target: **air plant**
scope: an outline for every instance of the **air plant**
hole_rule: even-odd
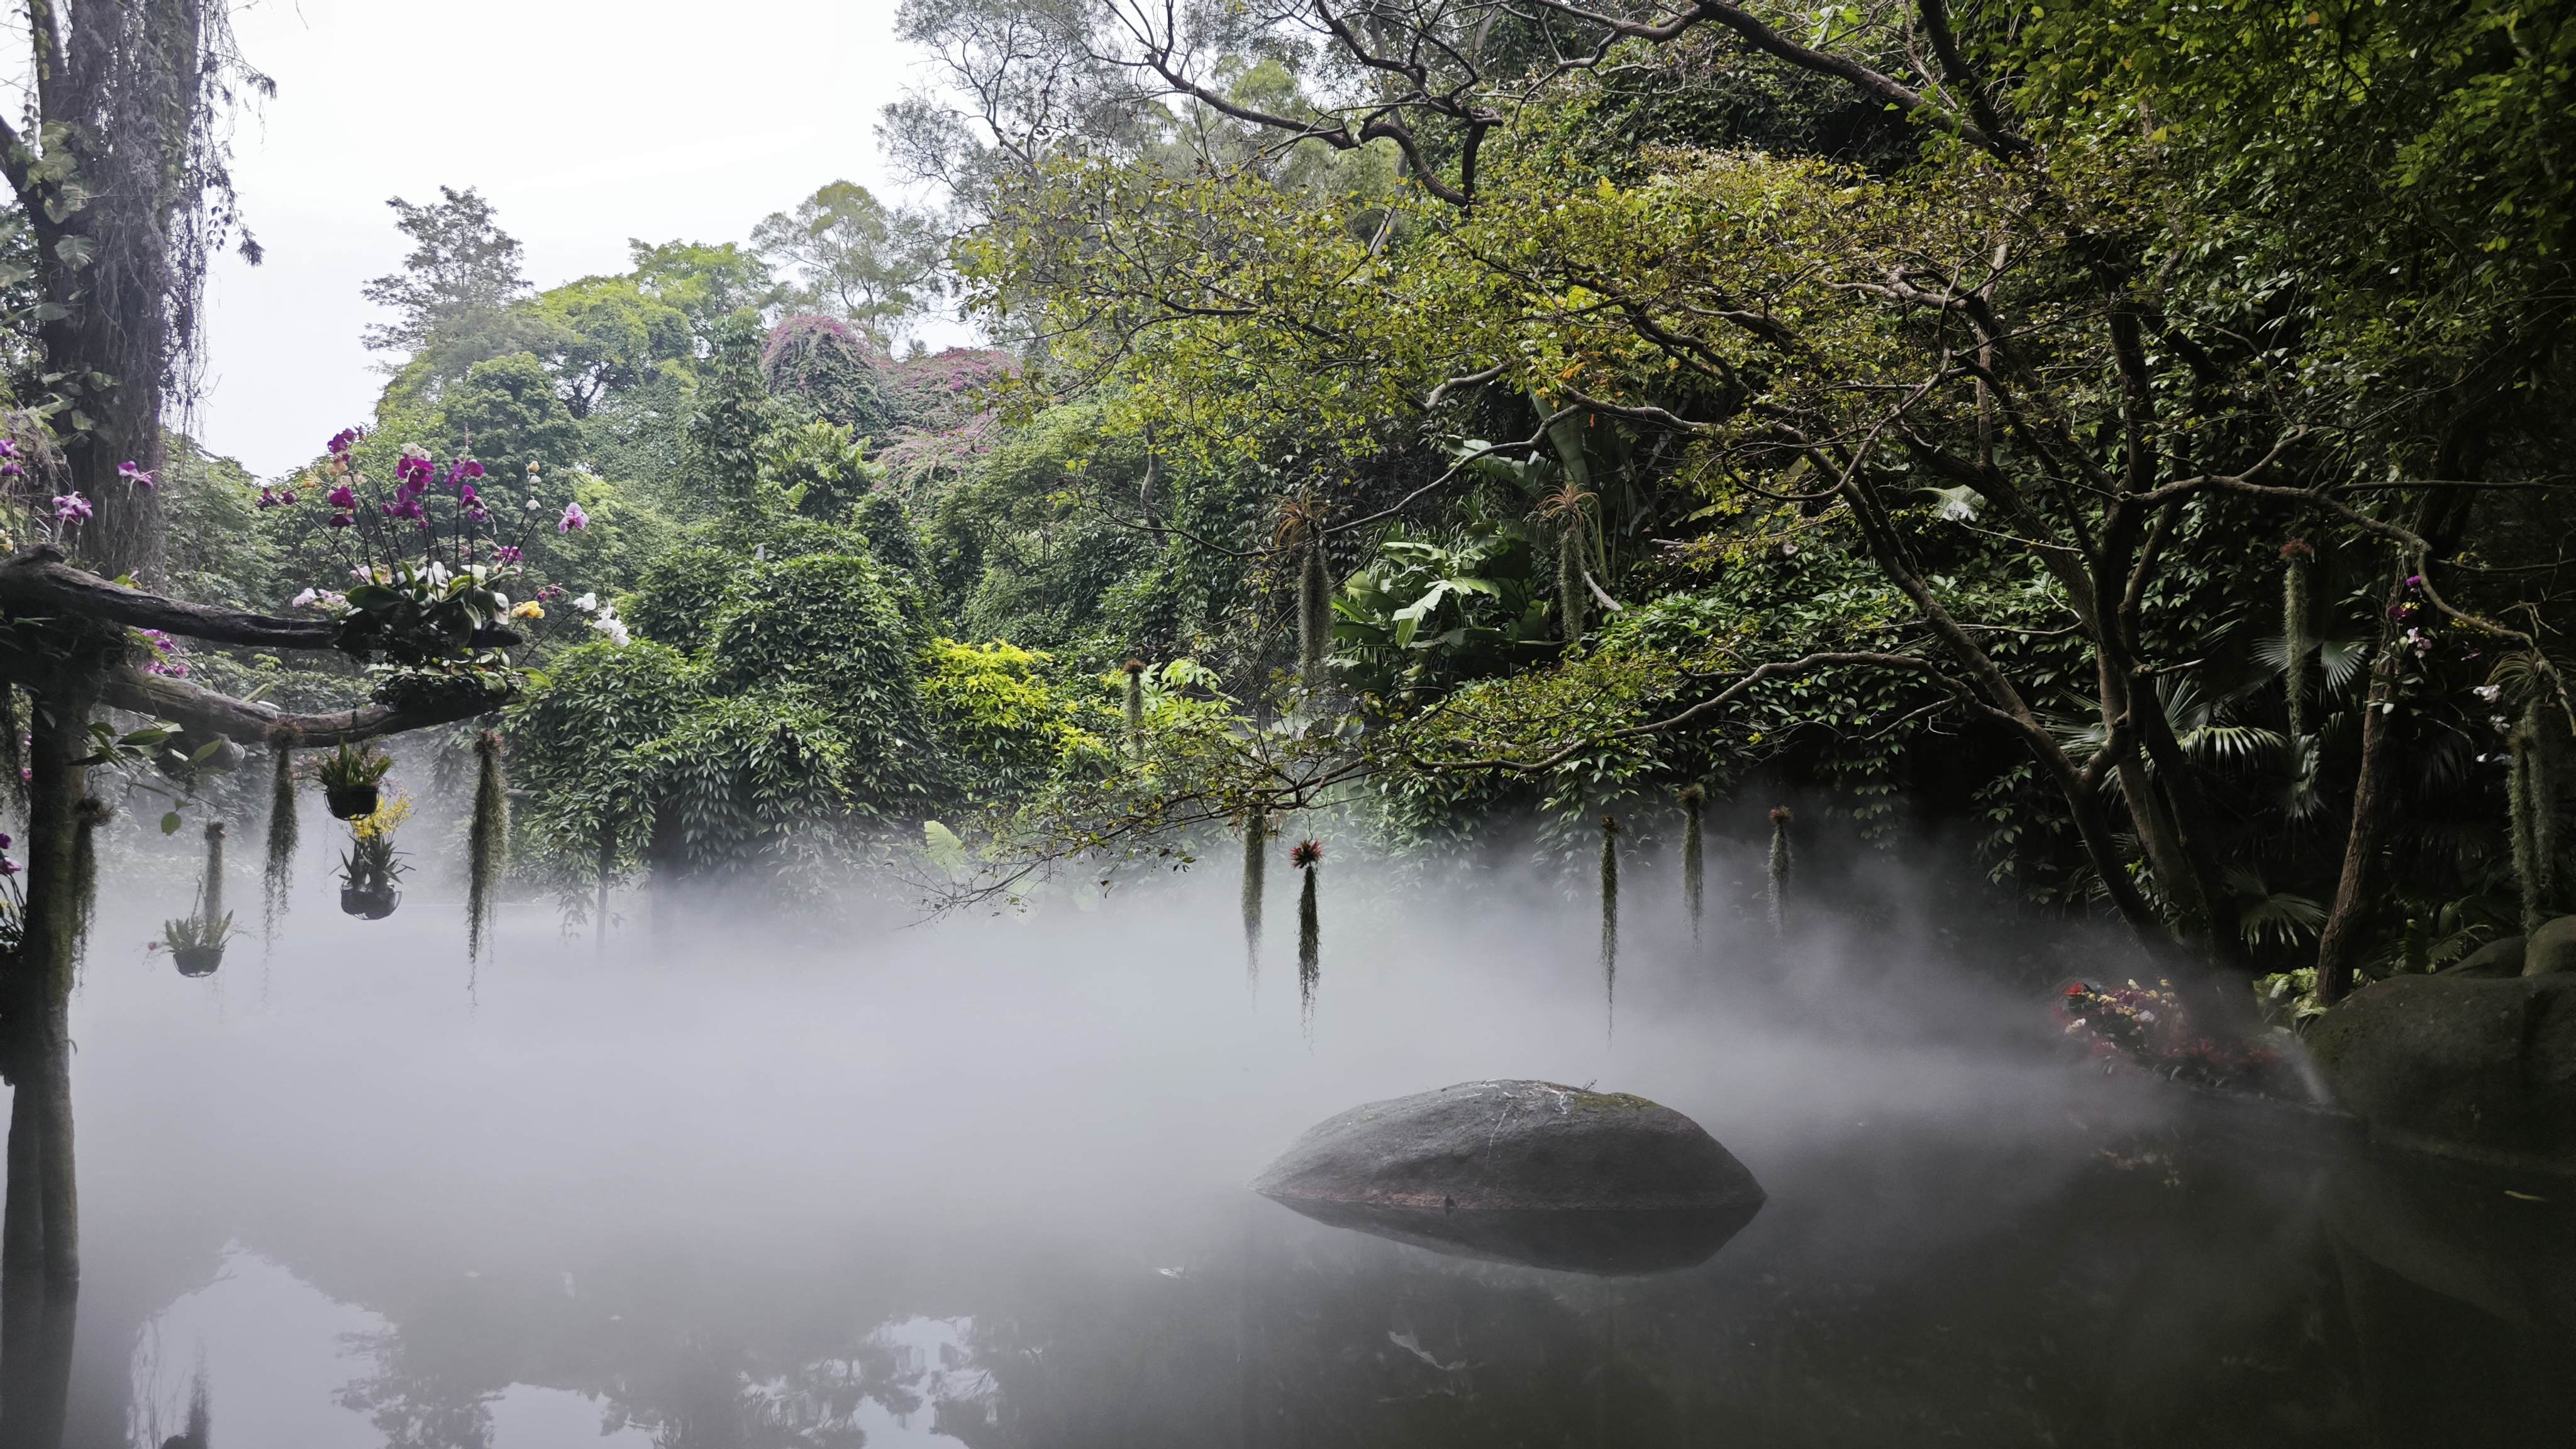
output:
[[[1241,907],[1245,941],[1248,984],[1257,989],[1259,965],[1259,946],[1265,899],[1266,848],[1269,831],[1266,807],[1254,803],[1244,816],[1244,855],[1241,894]]]
[[[1324,552],[1323,504],[1311,495],[1300,495],[1284,502],[1273,535],[1273,549],[1294,554],[1298,562],[1297,614],[1301,687],[1310,695],[1321,691],[1325,681],[1325,658],[1330,646],[1332,623],[1330,584]]]
[[[2315,551],[2303,538],[2293,538],[2282,546],[2283,571],[2283,605],[2284,691],[2290,747],[2295,761],[2306,731],[2306,663],[2309,645],[2309,575]]]
[[[1583,564],[1587,510],[1596,497],[1570,480],[1544,498],[1538,509],[1539,519],[1557,526],[1557,584],[1565,641],[1569,647],[1579,643],[1586,627],[1587,601]]]
[[[1130,752],[1140,763],[1144,757],[1144,711],[1143,680],[1148,666],[1140,659],[1130,658],[1121,667],[1124,678],[1124,704]]]
[[[276,926],[284,915],[292,881],[293,864],[298,842],[298,817],[293,775],[293,754],[289,745],[272,744],[272,791],[266,832],[263,901],[263,941],[273,943]]]
[[[1791,865],[1789,830],[1793,817],[1789,809],[1783,806],[1774,808],[1768,813],[1773,829],[1769,855],[1767,893],[1769,921],[1776,937],[1785,934],[1785,897]]]
[[[1293,867],[1303,872],[1299,909],[1299,966],[1301,1021],[1310,1029],[1320,977],[1320,935],[1317,888],[1318,867],[1323,850],[1317,840],[1306,839],[1293,846],[1290,859]]]
[[[1683,788],[1678,794],[1685,818],[1682,845],[1682,891],[1695,945],[1701,941],[1705,877],[1703,841],[1703,809],[1706,793],[1703,785],[1693,784]]]
[[[509,823],[507,795],[501,760],[504,745],[497,730],[486,729],[477,733],[474,746],[478,761],[477,782],[469,831],[468,905],[469,960],[478,960],[490,933],[498,876],[506,858]]]
[[[1614,815],[1605,814],[1601,817],[1600,880],[1601,930],[1600,949],[1606,1000],[1615,1006],[1615,983],[1618,942],[1618,907],[1619,873],[1617,843],[1621,828]]]
[[[609,921],[610,893],[617,866],[617,834],[614,816],[604,809],[599,820],[596,869],[596,921],[594,933],[597,954],[604,958]]]

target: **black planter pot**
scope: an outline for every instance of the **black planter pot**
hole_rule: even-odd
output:
[[[326,786],[325,791],[327,806],[331,815],[342,820],[358,820],[373,814],[380,807],[379,787],[373,784],[361,786]]]
[[[200,978],[214,974],[220,966],[224,951],[223,945],[175,947],[171,952],[177,969],[183,977]]]
[[[401,897],[398,890],[389,889],[379,890],[343,887],[340,894],[342,911],[346,914],[370,920],[381,920],[392,914],[398,905]]]

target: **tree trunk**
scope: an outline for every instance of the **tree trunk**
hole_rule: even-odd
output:
[[[2392,792],[2387,788],[2396,752],[2391,748],[2394,685],[2403,660],[2401,642],[2384,636],[2374,664],[2363,713],[2360,750],[2347,842],[2333,905],[2319,939],[2316,990],[2319,1000],[2332,1004],[2350,992],[2364,950],[2370,881],[2385,832]],[[2402,593],[2402,581],[2392,592],[2392,601]],[[2395,632],[2383,623],[2383,636]]]
[[[69,1067],[68,1001],[74,976],[82,911],[75,859],[79,808],[85,792],[85,730],[95,697],[95,683],[81,680],[38,696],[33,724],[24,937],[6,978],[5,1061],[13,1087],[5,1216],[0,1222],[0,1449],[54,1449],[62,1434],[79,1285],[78,1214]]]

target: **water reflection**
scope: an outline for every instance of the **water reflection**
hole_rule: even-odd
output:
[[[482,1449],[969,1445],[982,1449],[1563,1445],[2305,1445],[2543,1443],[2566,1419],[2575,1229],[2558,1189],[2198,1134],[2138,1085],[2070,1074],[2011,1014],[2029,999],[1868,942],[1786,984],[1760,980],[1710,922],[1719,973],[1635,909],[1623,923],[1620,1036],[1600,1037],[1597,920],[1412,925],[1354,902],[1334,1005],[1308,1041],[1286,973],[1248,1007],[1236,957],[1240,903],[1227,881],[1198,909],[771,948],[739,932],[660,957],[599,962],[523,920],[468,1002],[452,942],[406,956],[355,925],[290,939],[268,993],[177,992],[165,969],[94,962],[80,1024],[92,1227],[74,1444],[155,1449],[184,1434],[200,1384],[216,1438],[227,1444]],[[1243,1187],[1281,1143],[1351,1103],[1497,1074],[1616,1081],[1705,1123],[1760,1176],[1770,1202],[1715,1259],[1662,1277],[1618,1282],[1444,1256],[1310,1222]]]

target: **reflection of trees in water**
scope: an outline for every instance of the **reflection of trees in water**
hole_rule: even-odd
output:
[[[886,1319],[850,1279],[819,1272],[795,1294],[736,1283],[631,1284],[618,1309],[556,1293],[486,1291],[401,1312],[378,1376],[351,1391],[399,1449],[483,1449],[491,1399],[515,1381],[597,1395],[608,1424],[640,1427],[660,1449],[860,1449],[869,1404],[979,1449],[1479,1449],[1495,1446],[1880,1446],[1934,1442],[2284,1449],[2413,1441],[2438,1388],[2446,1443],[2511,1443],[2488,1430],[2563,1421],[2564,1323],[2514,1324],[2456,1294],[2436,1303],[2423,1265],[2388,1266],[2392,1243],[2418,1252],[2471,1211],[2446,1197],[2397,1217],[2376,1198],[2320,1220],[2321,1164],[2216,1162],[2167,1142],[2082,1164],[1909,1138],[1778,1178],[1772,1210],[1703,1269],[1609,1282],[1443,1258],[1304,1222],[1259,1202],[1170,1226],[1161,1270],[1118,1253],[976,1266],[980,1290],[951,1281],[942,1295],[973,1319]],[[770,1311],[750,1326],[716,1326],[747,1304]]]
[[[838,1337],[723,1330],[703,1322],[610,1311],[593,1299],[487,1282],[439,1296],[403,1315],[400,1327],[372,1336],[362,1345],[374,1359],[373,1372],[346,1387],[341,1403],[368,1416],[389,1449],[488,1449],[493,1436],[492,1404],[515,1384],[583,1393],[601,1404],[603,1435],[629,1427],[645,1432],[657,1449],[863,1449],[862,1412],[870,1403],[903,1420],[935,1408],[929,1390],[944,1382],[972,1385],[982,1376],[961,1372],[958,1352],[932,1357],[863,1324]]]

